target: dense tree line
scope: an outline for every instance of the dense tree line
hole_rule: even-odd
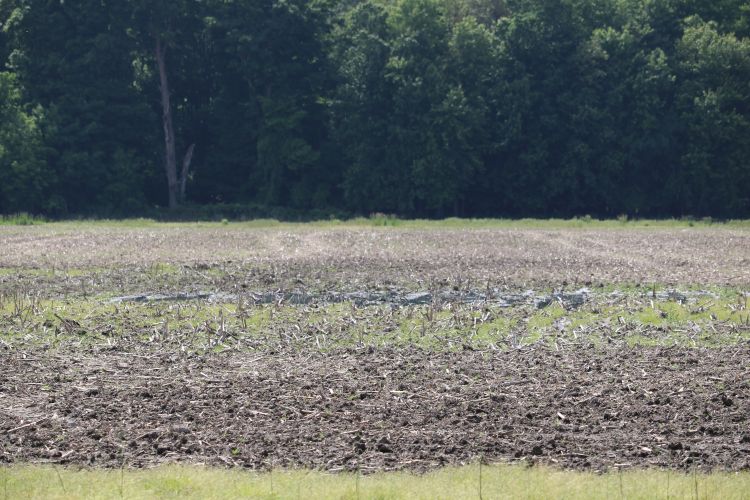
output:
[[[133,215],[156,205],[248,203],[297,209],[332,209],[358,213],[384,212],[408,216],[548,216],[593,215],[750,217],[750,4],[745,0],[249,0],[0,0],[0,214],[23,211],[52,215]]]

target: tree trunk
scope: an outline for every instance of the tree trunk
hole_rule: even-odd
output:
[[[179,202],[184,204],[186,193],[186,186],[189,170],[191,163],[195,147],[195,144],[191,144],[188,148],[183,159],[181,175],[179,181],[180,186],[179,197]]]
[[[178,178],[175,139],[175,135],[170,100],[170,94],[166,64],[166,48],[163,44],[161,39],[157,34],[156,38],[155,53],[158,69],[160,81],[160,89],[165,146],[165,167],[168,184],[169,202],[169,208],[172,209],[178,205],[180,196],[180,183]]]

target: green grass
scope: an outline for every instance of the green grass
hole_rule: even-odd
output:
[[[696,297],[685,303],[650,298],[641,292],[625,292],[617,300],[603,294],[580,308],[567,310],[556,302],[542,309],[527,304],[506,308],[488,304],[428,304],[393,308],[388,305],[357,307],[348,302],[319,305],[221,303],[199,301],[136,303],[108,303],[109,294],[59,300],[41,299],[34,295],[0,294],[0,339],[6,343],[29,346],[86,346],[123,340],[181,346],[200,353],[207,350],[242,349],[250,343],[322,350],[360,346],[416,346],[430,350],[459,350],[469,346],[480,349],[501,349],[538,342],[554,344],[570,342],[623,342],[628,345],[697,346],[708,347],[734,345],[750,340],[750,312],[747,298],[738,290],[717,291],[715,297]],[[160,275],[174,272],[170,267],[158,266],[149,271]]]
[[[0,215],[0,226],[8,225],[21,226],[37,225],[41,224],[46,223],[46,219],[36,216],[25,213],[20,213],[13,215]]]
[[[491,499],[512,498],[537,499],[558,498],[573,499],[675,499],[712,498],[729,500],[750,498],[750,473],[689,474],[656,470],[613,472],[604,474],[564,471],[542,467],[473,465],[459,468],[447,468],[423,475],[404,473],[383,473],[371,475],[336,474],[302,471],[259,473],[235,470],[169,466],[150,470],[80,470],[39,466],[17,466],[0,469],[0,498],[89,499],[179,499],[247,498],[270,499]]]
[[[246,221],[186,222],[158,222],[152,219],[92,220],[75,220],[44,223],[50,228],[68,229],[105,228],[220,228],[224,229],[269,228],[299,229],[310,228],[378,228],[431,229],[542,229],[550,230],[561,229],[667,229],[719,227],[723,228],[750,229],[750,220],[715,221],[711,219],[631,219],[623,218],[602,220],[586,217],[567,219],[476,219],[451,218],[436,220],[414,219],[402,219],[388,215],[379,214],[369,217],[361,217],[345,220],[322,220],[303,223],[293,222],[281,222],[275,219],[259,219]],[[0,216],[0,225],[27,225],[45,222],[45,220],[24,214],[16,216]]]
[[[587,216],[568,219],[473,219],[449,218],[440,220],[408,219],[403,220],[390,216],[380,216],[366,218],[357,218],[346,221],[322,221],[311,224],[353,225],[432,229],[471,228],[479,229],[486,228],[513,229],[607,229],[661,228],[665,229],[694,227],[698,228],[717,227],[750,228],[750,220],[715,221],[709,218],[700,220],[688,219],[632,219],[624,218],[599,220]]]

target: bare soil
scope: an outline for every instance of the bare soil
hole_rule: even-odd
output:
[[[612,285],[715,286],[744,290],[750,283],[750,231],[722,228],[693,230],[341,229],[170,226],[151,228],[50,226],[0,229],[0,303],[20,305],[0,315],[0,463],[46,462],[103,467],[144,467],[171,461],[256,468],[308,467],[334,471],[421,470],[478,460],[542,462],[566,467],[598,470],[629,467],[654,467],[740,470],[750,468],[750,344],[742,340],[715,348],[630,347],[618,340],[622,322],[607,322],[600,346],[584,340],[489,348],[481,352],[468,343],[458,352],[420,350],[416,347],[321,348],[314,335],[292,320],[282,329],[301,342],[274,342],[272,337],[219,353],[191,350],[181,342],[138,342],[138,338],[154,329],[156,337],[169,337],[162,309],[154,307],[145,319],[128,320],[129,303],[124,300],[113,318],[45,318],[36,306],[42,299],[82,298],[104,303],[112,297],[139,294],[231,294],[235,297],[262,291],[284,297],[291,289],[313,294],[382,291],[389,293],[555,290]],[[118,324],[101,330],[95,343],[87,342],[86,321]],[[353,315],[335,322],[341,336],[350,336],[357,322]],[[707,327],[720,332],[741,327],[715,318]],[[55,335],[66,333],[72,340],[57,344]],[[373,314],[390,314],[390,306],[381,305]],[[49,336],[42,343],[33,337],[38,330]],[[3,338],[6,325],[17,325]]]
[[[721,349],[650,348],[614,349],[586,347],[557,351],[538,347],[499,352],[434,353],[415,349],[351,350],[329,353],[269,352],[192,356],[176,353],[105,351],[74,356],[41,352],[0,354],[0,462],[46,462],[113,467],[140,467],[175,461],[260,468],[293,467],[367,471],[402,469],[420,470],[477,460],[542,462],[566,467],[602,470],[614,467],[657,467],[741,470],[750,467],[750,346]]]

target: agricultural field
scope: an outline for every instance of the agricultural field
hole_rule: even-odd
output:
[[[250,470],[266,493],[260,496],[298,498],[299,478],[308,473],[344,498],[361,496],[399,497],[420,478],[479,477],[485,467],[485,499],[522,491],[496,478],[535,476],[539,498],[587,478],[622,498],[623,476],[634,484],[662,484],[664,477],[687,496],[709,485],[723,497],[743,497],[750,460],[750,223],[546,221],[477,221],[405,222],[386,219],[309,224],[249,223],[159,224],[148,221],[56,223],[26,226],[0,225],[0,494],[74,496],[72,473],[97,474],[113,489],[103,497],[122,497],[122,485],[148,485],[152,494],[181,495],[178,481]],[[466,493],[446,486],[441,495],[477,497],[474,482]],[[572,498],[603,491],[593,487],[563,490]],[[26,478],[44,476],[48,490],[32,490]],[[388,489],[386,472],[406,490]]]

